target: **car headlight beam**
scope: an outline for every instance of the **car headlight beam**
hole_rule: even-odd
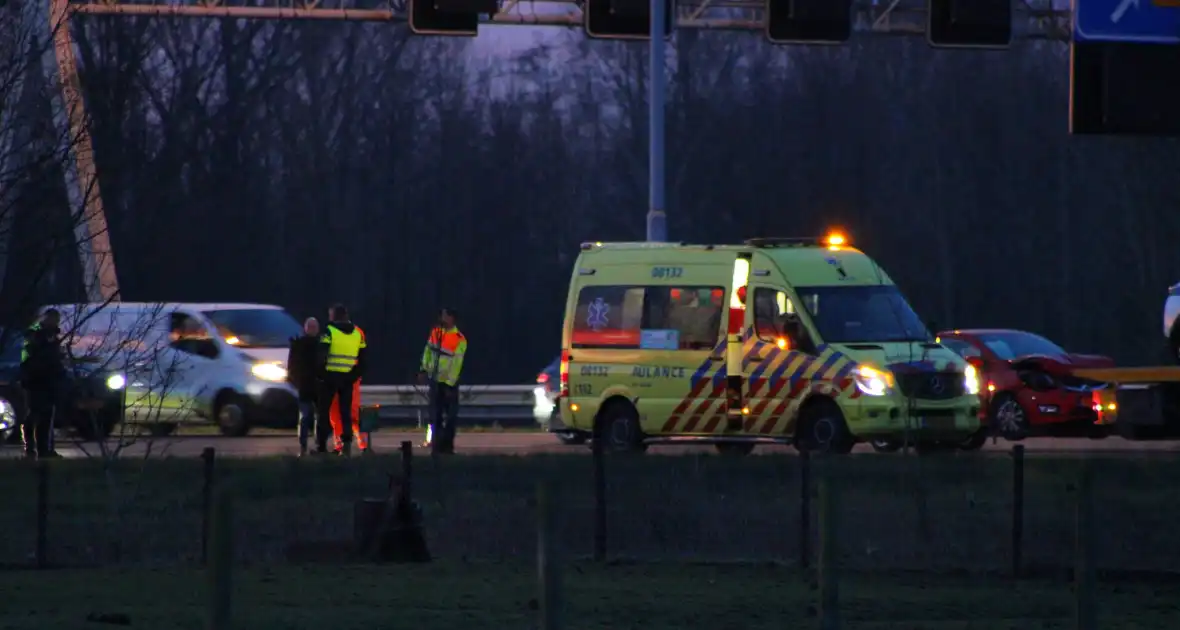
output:
[[[7,399],[0,398],[0,430],[7,430],[15,427],[16,422],[15,409]]]
[[[251,368],[251,372],[256,378],[267,381],[276,382],[286,381],[288,374],[287,370],[277,363],[256,363]]]
[[[113,390],[119,390],[124,388],[126,384],[126,377],[122,374],[111,374],[106,380],[106,388]]]
[[[884,396],[890,393],[892,386],[892,379],[890,374],[862,364],[853,370],[852,375],[854,381],[858,389],[864,394],[870,396]]]
[[[977,369],[973,364],[968,364],[965,368],[963,373],[964,377],[964,388],[967,394],[972,395],[978,395],[980,390],[979,374]]]

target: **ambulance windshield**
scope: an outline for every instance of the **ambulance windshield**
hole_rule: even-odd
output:
[[[826,343],[880,343],[914,341],[930,341],[932,337],[926,327],[894,285],[859,286],[796,287],[797,293]]]

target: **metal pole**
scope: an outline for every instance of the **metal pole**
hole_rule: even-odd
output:
[[[97,175],[93,146],[78,70],[70,23],[73,7],[68,0],[24,0],[22,10],[24,31],[33,36],[33,53],[39,53],[42,72],[46,81],[58,144],[56,155],[62,159],[64,181],[87,298],[91,302],[117,301],[119,289],[107,222]]]
[[[665,11],[665,0],[650,0],[649,81],[649,211],[647,215],[647,242],[662,242],[667,240],[665,205],[665,40],[664,24],[666,20]]]

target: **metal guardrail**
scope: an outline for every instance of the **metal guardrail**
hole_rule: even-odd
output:
[[[534,423],[535,385],[460,385],[460,424],[474,423],[479,424],[495,422],[514,425]],[[429,386],[401,385],[361,385],[361,401],[363,405],[375,405],[380,407],[380,415],[383,420],[399,420],[401,424],[408,420],[423,426],[429,418]]]

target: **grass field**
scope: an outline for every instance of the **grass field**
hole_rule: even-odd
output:
[[[610,459],[607,463],[608,554],[612,557],[670,560],[751,560],[796,563],[800,558],[801,500],[799,458],[788,456],[735,458],[702,455]],[[1009,567],[1012,500],[1012,460],[976,455],[922,458],[852,456],[827,462],[841,489],[839,544],[842,563],[855,570],[1001,571]],[[174,566],[194,562],[199,555],[202,518],[202,462],[196,459],[121,461],[108,475],[97,461],[60,461],[50,464],[49,556],[52,563],[84,566],[104,564]],[[534,486],[542,479],[552,484],[560,500],[559,543],[573,558],[591,555],[594,516],[592,459],[582,455],[415,458],[415,495],[423,509],[430,550],[441,560],[502,560],[532,555],[535,544]],[[292,542],[351,539],[353,503],[359,498],[384,494],[388,473],[401,467],[394,456],[344,460],[219,460],[216,484],[235,494],[238,559],[252,564],[281,562]],[[1174,533],[1180,514],[1180,460],[1096,460],[1097,563],[1102,567],[1135,570],[1175,570],[1180,564],[1180,538]],[[1028,458],[1025,474],[1024,558],[1029,566],[1069,567],[1072,562],[1077,461]],[[6,499],[0,514],[0,564],[26,563],[34,547],[35,469],[27,461],[0,461],[0,488]],[[808,521],[812,538],[819,532],[813,508]]]
[[[439,563],[423,566],[342,566],[241,571],[234,575],[233,619],[235,627],[256,630],[415,628],[434,630],[523,629],[536,627],[537,583],[534,570],[523,560],[511,563]],[[562,629],[631,629],[669,630],[685,628],[748,630],[819,627],[814,614],[818,597],[805,574],[780,567],[720,565],[642,565],[603,567],[584,563],[562,566]],[[894,576],[860,577],[846,574],[840,584],[840,613],[844,628],[872,630],[1044,630],[1072,628],[1073,597],[1069,583],[1021,582]],[[196,570],[109,570],[0,572],[0,593],[4,593],[0,627],[9,630],[101,628],[85,620],[91,615],[125,615],[131,626],[156,630],[204,628],[205,577]],[[1096,604],[1101,630],[1163,630],[1180,625],[1180,587],[1100,586]]]

